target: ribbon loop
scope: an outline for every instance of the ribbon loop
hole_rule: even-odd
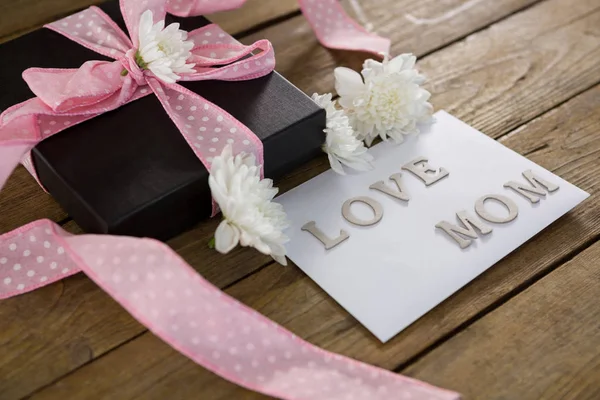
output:
[[[255,79],[268,74],[272,72],[275,66],[275,59],[274,50],[270,42],[266,40],[260,40],[248,47],[238,43],[228,44],[205,45],[193,50],[192,60],[199,66],[196,73],[184,75],[181,80],[217,80],[234,81]],[[223,65],[218,68],[212,68],[211,65],[219,65]],[[205,56],[206,52],[210,52],[209,57]],[[261,51],[254,54],[257,50]]]
[[[154,23],[164,20],[166,15],[166,5],[167,1],[163,0],[120,0],[121,11],[124,19],[132,42],[132,47],[136,49],[139,47],[139,23],[141,16],[145,11],[150,10],[153,15]]]
[[[131,41],[110,18],[97,7],[92,7],[49,25],[49,28],[93,50],[116,59],[113,63],[98,61],[85,62],[79,69],[30,69],[24,72],[23,77],[37,97],[7,110],[0,117],[0,136],[7,134],[24,121],[33,126],[34,138],[38,141],[57,133],[73,125],[119,107],[146,95],[152,91],[142,88],[152,81],[152,89],[165,105],[165,98],[158,89],[166,90],[150,71],[140,69],[136,59],[137,31],[141,14],[148,6],[152,10],[154,20],[165,13],[165,0],[121,0],[121,7],[129,29],[133,36]],[[202,64],[197,73],[181,75],[187,80],[243,80],[254,79],[272,72],[275,64],[273,48],[268,41],[262,40],[250,46],[244,46],[213,25],[191,32],[197,45],[196,54],[191,58],[196,59]],[[251,142],[253,146],[248,146],[243,150],[253,152],[262,161],[262,143],[248,128],[244,127],[224,110],[220,110],[218,117],[229,123],[225,126],[211,127],[224,133],[235,130],[238,142]],[[167,89],[177,92],[176,97],[183,96],[189,99],[187,107],[201,108],[207,103],[211,109],[217,107],[175,84],[169,85]],[[209,152],[215,146],[207,147],[191,147],[208,169],[211,163],[207,160],[215,155]],[[22,162],[37,180],[36,173],[27,155]],[[179,113],[176,107],[164,107],[174,119]],[[207,46],[204,42],[212,34],[216,40]],[[174,120],[183,134],[186,125]],[[233,138],[223,136],[222,143]],[[204,119],[208,115],[199,115]],[[253,56],[254,51],[261,51]]]
[[[23,77],[34,94],[54,111],[59,113],[72,111],[93,105],[111,96],[121,88],[123,84],[120,74],[122,67],[120,62],[89,61],[85,63],[78,69],[49,69],[31,68],[23,72]]]
[[[45,27],[52,30],[89,49],[113,59],[117,59],[124,56],[127,51],[133,47],[133,44],[124,32],[119,28],[115,22],[98,7],[93,6],[89,8],[68,16],[62,19],[46,25]]]

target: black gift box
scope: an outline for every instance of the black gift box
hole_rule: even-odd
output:
[[[179,234],[211,214],[211,198],[208,183],[208,172],[189,147],[155,96],[148,96],[68,129],[41,142],[32,152],[33,161],[42,184],[85,231],[92,233],[106,233],[153,237],[164,240]],[[265,77],[243,82],[181,82],[184,86],[223,108],[253,131],[264,143],[266,177],[276,178],[307,161],[319,153],[324,137],[325,113],[304,94],[276,72]],[[30,67],[59,68],[77,68],[87,60],[110,60],[48,29],[41,29],[0,46],[0,111],[34,96],[20,76],[22,71]],[[179,19],[168,15],[167,24],[174,21],[180,22],[183,29],[189,31],[210,23],[202,17]],[[104,4],[101,8],[126,32],[117,1]]]

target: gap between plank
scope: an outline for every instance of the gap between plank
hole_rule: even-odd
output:
[[[465,329],[484,316],[493,311],[512,298],[518,295],[536,282],[557,269],[597,242],[599,240],[592,238],[571,253],[564,256],[551,265],[547,270],[541,272],[527,280],[469,319],[433,343],[425,349],[405,362],[395,367],[392,371],[399,372],[425,356],[455,335]],[[497,23],[514,15],[525,11],[535,6],[545,0],[539,0],[520,8],[502,17],[492,21],[484,27],[474,30],[451,41],[435,48],[423,54],[419,59],[425,58],[436,52],[459,42],[472,35],[485,30]],[[104,357],[120,347],[133,341],[149,331],[145,329],[112,348],[82,364],[77,368],[57,378],[24,397],[27,399],[75,372],[81,368]],[[269,20],[234,35],[234,37],[239,38],[256,33],[263,29],[301,15],[299,10]],[[589,87],[560,102],[550,109],[523,122],[516,128],[505,134],[499,136],[496,140],[513,133],[525,125],[576,97],[597,85],[598,81]],[[268,261],[253,271],[223,287],[222,290],[227,290],[252,275],[277,263]],[[65,224],[72,219],[68,217],[59,222],[60,226]],[[545,145],[526,153],[526,155],[542,150]],[[9,36],[19,33],[25,33],[31,30],[22,30]],[[6,36],[0,38],[1,43]]]
[[[517,127],[495,138],[496,141],[499,141],[505,137],[512,135],[516,133],[526,125],[536,120],[546,114],[554,110],[575,98],[597,86],[600,82],[600,75],[597,81],[592,84],[588,87],[577,92],[571,96],[564,99],[555,105],[550,109],[539,113],[535,115],[529,119],[523,122]],[[536,148],[522,155],[525,156],[531,154],[542,149],[540,148]]]
[[[392,369],[395,372],[399,372],[420,359],[458,333],[497,308],[564,264],[595,243],[598,239],[591,239],[579,248],[557,260],[552,266],[527,280],[467,320],[433,343],[421,352],[412,357],[405,362]],[[472,35],[487,29],[492,25],[512,16],[529,9],[546,0],[539,0],[520,8],[503,17],[490,22],[487,26],[477,29],[433,50],[423,54],[419,59],[423,59],[434,53],[459,42]],[[494,139],[499,141],[506,136],[516,133],[526,125],[561,106],[578,96],[595,87],[600,83],[600,79],[593,84],[558,103],[550,109],[535,115],[523,122],[517,127]],[[288,20],[302,14],[300,9],[257,25],[235,35],[237,39],[248,36],[268,27]],[[88,361],[77,368],[51,382],[27,396],[27,398],[42,390],[76,371],[80,368],[105,356],[113,351],[146,333],[149,329],[145,329],[138,334]],[[257,273],[273,265],[277,266],[276,262],[268,261],[252,271],[224,286],[220,290],[225,291]],[[526,156],[547,148],[547,144],[538,147],[524,154]],[[68,217],[57,223],[62,226],[71,221],[72,217]],[[336,95],[332,98],[336,99],[340,96]]]
[[[422,59],[436,52],[459,42],[472,35],[482,31],[497,23],[514,15],[525,11],[546,0],[537,0],[532,3],[519,8],[497,19],[492,20],[488,25],[464,34],[449,42],[434,48],[420,56],[419,59]],[[284,22],[288,20],[302,15],[301,9],[271,19],[256,25],[234,35],[232,36],[239,40],[273,26]],[[0,44],[8,37],[14,38],[15,35],[20,36],[21,32],[24,34],[34,29],[28,29],[19,31],[4,37],[0,37]],[[72,220],[70,216],[57,223],[62,226]],[[333,99],[340,97],[336,94]],[[264,268],[264,266],[257,270],[257,271]],[[68,13],[63,16],[69,15]]]
[[[148,333],[149,329],[145,328],[138,333],[120,343],[116,346],[109,349],[103,353],[93,357],[76,368],[38,388],[24,397],[21,400],[26,400],[49,387],[78,371],[79,369],[84,367],[103,358],[119,348],[135,340]],[[276,262],[268,261],[253,271],[220,288],[220,290],[224,292],[228,289],[254,274],[273,264],[277,265]]]
[[[266,21],[258,23],[237,33],[232,35],[234,38],[239,39],[258,32],[262,30],[286,21],[287,20],[301,15],[301,11],[299,9],[294,11],[275,17],[266,20]],[[44,25],[58,20],[73,14],[84,9],[61,13],[44,20],[41,24],[37,24],[29,27],[23,28],[0,37],[0,44],[17,38],[38,29],[42,29]],[[97,1],[90,5],[98,6],[109,0],[103,0],[101,1]],[[208,17],[210,20],[210,15]]]
[[[235,39],[241,39],[266,29],[272,26],[277,25],[284,22],[288,20],[302,15],[302,11],[298,9],[298,10],[284,14],[266,21],[253,26],[238,33],[233,35]]]
[[[405,369],[417,362],[458,334],[466,329],[474,323],[497,309],[532,286],[537,282],[567,263],[595,244],[600,242],[599,238],[593,238],[584,243],[581,247],[572,253],[564,256],[553,264],[547,269],[533,276],[511,291],[502,296],[495,302],[486,307],[476,314],[446,334],[419,353],[400,364],[392,370],[397,373],[401,373]]]
[[[492,20],[487,25],[474,30],[461,36],[460,36],[449,42],[434,48],[422,54],[418,59],[423,59],[431,55],[436,52],[460,42],[471,35],[479,33],[486,30],[491,26],[500,22],[515,15],[526,11],[547,0],[538,0],[519,8],[497,19]]]
[[[450,339],[466,329],[474,323],[488,314],[494,311],[513,298],[517,296],[540,280],[570,261],[593,245],[600,241],[598,238],[590,238],[589,240],[570,253],[565,255],[546,269],[526,280],[512,290],[508,292],[464,322],[444,335],[420,352],[394,368],[393,372],[400,373],[411,365],[415,363],[442,345]],[[600,79],[598,82],[572,96],[568,99],[559,103],[552,108],[526,121],[511,131],[496,138],[497,141],[504,137],[518,132],[526,125],[542,116],[552,112],[559,107],[574,98],[598,86]],[[523,154],[523,156],[533,154],[550,146],[547,144],[543,144]]]
[[[550,147],[549,144],[545,143],[521,155],[524,157],[526,157],[532,154],[536,153],[549,147]]]

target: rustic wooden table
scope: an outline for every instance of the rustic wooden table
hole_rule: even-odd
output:
[[[313,343],[339,353],[463,393],[466,399],[600,399],[600,208],[597,193],[600,189],[600,4],[599,0],[362,0],[366,12],[380,33],[393,39],[393,53],[413,52],[420,57],[419,67],[428,77],[435,108],[445,109],[490,136],[592,194],[590,198],[383,346],[294,265],[283,269],[255,251],[238,250],[225,257],[205,248],[218,222],[208,221],[168,243],[204,276],[230,294]],[[152,335],[82,273],[34,292],[0,302],[0,399],[246,399],[265,398],[233,385],[204,370]],[[327,50],[320,47],[297,8],[296,0],[251,0],[243,9],[215,16],[215,20],[246,43],[262,37],[272,41],[278,53],[278,70],[306,93],[332,91],[332,67],[344,64],[358,69],[365,55]],[[23,168],[17,170],[0,196],[0,233],[41,217],[51,218],[75,233],[80,230],[58,205],[36,185]],[[0,3],[0,43],[98,0],[22,0]],[[324,156],[278,182],[285,191],[329,168]]]

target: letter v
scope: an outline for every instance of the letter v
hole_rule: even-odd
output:
[[[398,190],[395,190],[386,185],[384,181],[379,181],[373,184],[368,188],[376,190],[395,198],[404,201],[410,201],[410,196],[406,193],[401,181],[402,173],[396,173],[391,175],[389,179],[395,182]]]

